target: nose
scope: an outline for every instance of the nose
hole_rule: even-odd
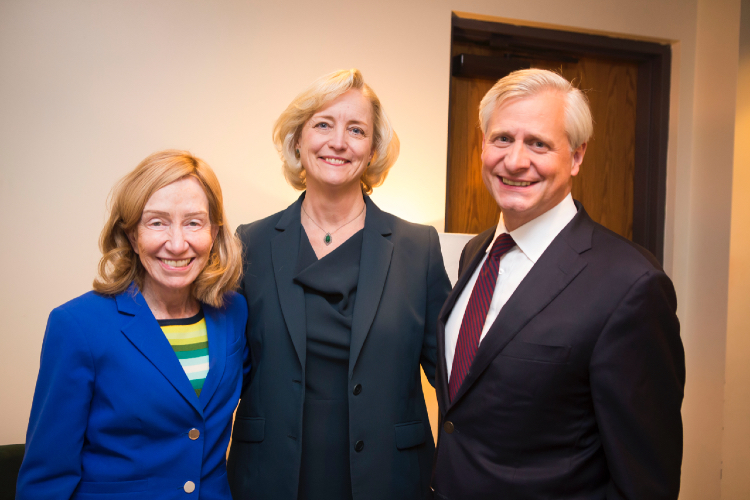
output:
[[[330,136],[328,145],[331,149],[339,151],[346,149],[346,131],[344,127],[336,127],[332,134]]]
[[[189,245],[185,237],[184,230],[182,226],[178,224],[173,224],[168,231],[168,236],[165,247],[172,254],[178,255],[186,251]]]
[[[526,145],[521,141],[515,141],[510,147],[506,154],[504,163],[507,170],[512,173],[528,169],[530,166],[530,157],[528,153]]]

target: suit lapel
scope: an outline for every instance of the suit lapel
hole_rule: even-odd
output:
[[[367,209],[360,262],[360,268],[357,289],[357,295],[353,313],[349,369],[349,377],[351,378],[355,365],[373,321],[379,305],[389,270],[394,245],[385,237],[391,234],[391,229],[383,213],[366,195],[365,200]]]
[[[199,403],[197,396],[169,342],[161,329],[142,295],[133,286],[126,291],[116,296],[118,310],[123,318],[121,331],[138,350],[153,364],[183,397],[186,401],[192,405],[201,416],[203,415],[202,407]]]
[[[503,308],[485,337],[480,344],[469,371],[453,401],[449,403],[448,409],[456,404],[489,365],[518,333],[524,327],[567,287],[571,282],[586,266],[586,260],[579,255],[590,248],[593,224],[583,209],[578,203],[579,212],[573,219],[553,241],[520,284]]]
[[[437,347],[439,364],[438,369],[443,374],[440,378],[442,382],[437,389],[439,396],[443,402],[448,403],[449,399],[448,386],[447,367],[445,355],[445,325],[458,298],[466,286],[472,275],[484,256],[487,248],[491,242],[495,233],[495,227],[494,226],[477,236],[478,246],[472,245],[473,239],[467,245],[467,254],[463,256],[467,259],[468,263],[465,269],[461,269],[461,273],[456,284],[446,300],[440,312],[438,320],[437,337]],[[447,404],[441,407],[447,407]]]
[[[492,227],[479,235],[476,240],[478,245],[471,248],[467,248],[468,254],[464,256],[468,259],[468,263],[465,269],[462,269],[459,278],[441,310],[439,318],[443,326],[450,315],[455,303],[471,277],[476,268],[484,257],[486,249],[492,241],[496,228]],[[472,245],[473,240],[466,245]]]
[[[226,316],[213,307],[204,304],[203,306],[208,338],[209,362],[209,370],[202,389],[199,399],[202,408],[205,409],[216,390],[223,376],[226,360],[227,339]]]
[[[303,370],[305,369],[306,351],[306,324],[304,291],[302,287],[294,283],[295,268],[298,256],[301,223],[300,218],[300,207],[304,196],[304,192],[293,205],[287,208],[276,226],[276,230],[280,232],[271,242],[273,267],[280,304],[286,325]]]

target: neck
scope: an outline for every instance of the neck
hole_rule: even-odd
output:
[[[166,319],[177,319],[188,318],[197,314],[200,308],[199,302],[191,295],[189,288],[187,290],[157,289],[146,281],[141,292],[155,318],[159,320]]]
[[[364,207],[364,200],[361,189],[357,184],[357,190],[352,189],[336,191],[323,191],[313,186],[308,186],[303,204],[306,212],[318,224],[327,230],[334,230],[339,226],[349,221],[361,213]]]

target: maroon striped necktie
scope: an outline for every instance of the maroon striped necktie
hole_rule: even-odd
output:
[[[483,265],[470,296],[463,318],[459,333],[449,381],[449,390],[450,400],[453,400],[469,370],[478,348],[480,337],[494,292],[499,269],[500,258],[516,244],[508,233],[503,233],[495,241]]]

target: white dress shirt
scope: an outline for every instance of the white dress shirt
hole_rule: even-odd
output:
[[[480,344],[503,307],[539,258],[562,229],[570,222],[577,212],[572,196],[568,194],[559,204],[538,217],[509,233],[517,245],[500,258],[498,275],[489,310],[480,337]],[[479,273],[496,238],[507,232],[502,213],[493,240],[487,248],[484,256],[455,303],[445,326],[445,349],[448,379],[450,377],[456,346],[463,317]]]

